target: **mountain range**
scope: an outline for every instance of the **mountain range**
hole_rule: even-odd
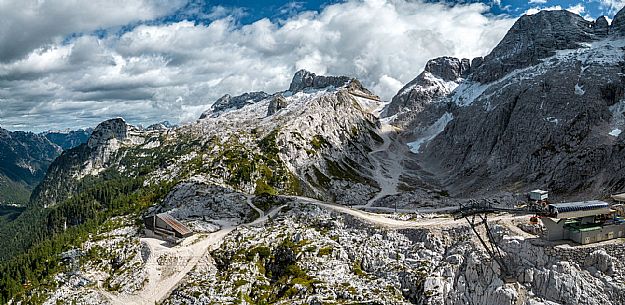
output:
[[[510,265],[506,271],[483,252],[468,228],[442,216],[427,215],[470,200],[485,199],[510,208],[530,189],[546,187],[557,200],[601,198],[625,190],[625,78],[625,10],[621,10],[609,24],[604,16],[592,22],[568,11],[544,11],[520,18],[488,56],[471,59],[443,57],[430,60],[416,78],[407,84],[387,103],[356,79],[346,76],[322,76],[302,69],[294,75],[288,89],[276,93],[254,92],[220,97],[194,122],[180,126],[156,125],[146,128],[130,125],[121,117],[102,122],[93,130],[65,134],[0,131],[0,179],[6,179],[5,201],[23,201],[36,184],[25,211],[10,223],[0,223],[0,272],[0,301],[97,304],[235,304],[348,304],[368,301],[381,304],[624,304],[622,245],[607,245],[602,248],[549,248],[518,228],[515,217],[505,218],[487,234],[495,236]],[[168,248],[140,237],[141,217],[156,212],[175,216],[199,233],[196,242]],[[386,217],[361,211],[407,211],[417,218],[408,222],[401,213]]]
[[[0,128],[0,203],[24,204],[28,202],[30,193],[35,186],[40,183],[53,160],[60,155],[63,150],[72,148],[87,141],[91,131],[87,130],[67,131],[51,131],[38,134],[27,132],[11,132]]]

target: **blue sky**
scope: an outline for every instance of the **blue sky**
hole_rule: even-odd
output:
[[[277,20],[285,18],[295,13],[310,10],[319,11],[325,6],[341,2],[343,0],[322,1],[324,0],[300,1],[274,0],[261,0],[257,1],[243,0],[227,0],[223,1],[192,1],[179,12],[182,14],[170,16],[172,20],[190,17],[183,12],[190,10],[188,9],[199,10],[208,15],[215,6],[221,6],[234,9],[241,9],[243,14],[240,20],[243,24],[250,23],[263,18],[268,18]],[[468,0],[464,1],[436,0],[429,0],[425,2],[433,2],[446,3],[450,5],[454,5],[470,3],[483,3],[489,7],[488,13],[495,15],[503,15],[520,16],[530,9],[551,8],[560,7],[564,9],[581,5],[585,8],[585,15],[594,18],[604,15],[609,17],[613,16],[624,1],[602,1],[598,0],[584,1],[549,0],[531,0],[527,1],[515,0],[501,0],[497,1],[489,0]],[[193,15],[194,19],[201,20],[198,15]]]
[[[178,123],[192,122],[217,99],[225,94],[236,95],[251,91],[277,92],[287,88],[294,73],[301,68],[325,75],[346,75],[358,78],[371,90],[388,101],[403,85],[419,74],[429,59],[444,56],[471,58],[488,55],[520,15],[526,12],[534,13],[542,9],[567,9],[590,19],[604,14],[610,18],[625,4],[625,0],[564,1],[553,0],[507,1],[350,0],[342,1],[229,0],[224,1],[172,0],[11,0],[0,2],[0,127],[12,130],[40,130],[91,127],[108,118],[122,116],[132,123],[145,125],[165,120]]]

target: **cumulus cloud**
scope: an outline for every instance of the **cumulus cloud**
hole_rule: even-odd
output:
[[[582,16],[586,19],[589,20],[595,20],[590,15],[586,14],[583,14],[587,11],[584,5],[580,3],[576,4],[569,7],[565,9],[568,11]],[[534,7],[527,10],[525,12],[526,15],[532,15],[542,11],[562,10],[563,8],[559,5],[553,5],[555,6],[541,7]]]
[[[504,35],[515,19],[487,16],[488,6],[478,3],[450,6],[443,4],[397,0],[353,0],[328,6],[319,12],[301,12],[276,22],[265,19],[241,26],[233,14],[223,14],[208,24],[185,21],[159,25],[140,25],[121,35],[92,36],[86,35],[67,41],[54,41],[55,33],[76,32],[79,27],[83,29],[123,24],[129,17],[123,16],[58,30],[17,51],[0,50],[6,54],[20,54],[31,48],[36,48],[21,56],[0,55],[6,60],[0,63],[0,123],[4,128],[41,130],[51,128],[91,126],[109,117],[123,116],[133,123],[148,123],[162,120],[183,121],[193,120],[216,99],[226,93],[235,94],[261,90],[272,92],[286,89],[293,74],[300,69],[307,69],[317,73],[354,76],[384,98],[389,99],[404,84],[420,73],[428,59],[445,55],[469,58],[486,55]],[[159,5],[149,11],[157,14]],[[134,0],[144,6],[149,2]]]
[[[612,14],[614,14],[624,7],[625,7],[625,0],[599,0],[600,5],[605,8]]]
[[[67,35],[75,33],[87,32],[126,24],[133,22],[152,19],[168,13],[182,4],[180,0],[173,1],[157,0],[97,0],[87,1],[53,0],[42,1],[34,0],[22,0],[18,1],[0,1],[0,61],[5,62],[21,58],[33,50],[51,43],[59,43]]]

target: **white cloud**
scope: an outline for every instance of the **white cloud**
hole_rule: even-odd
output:
[[[585,6],[580,3],[576,4],[578,5],[571,6],[566,9],[568,11],[576,14],[581,15],[586,11]]]
[[[83,36],[67,44],[58,43],[36,49],[22,59],[0,63],[0,102],[3,106],[0,122],[4,127],[36,130],[91,125],[113,116],[124,116],[134,123],[145,123],[167,120],[173,121],[194,119],[216,99],[225,93],[238,94],[249,91],[265,90],[269,93],[286,89],[294,72],[303,68],[317,73],[354,76],[387,100],[403,85],[420,73],[428,59],[445,55],[470,58],[486,55],[506,33],[515,20],[482,15],[489,9],[485,4],[450,5],[390,0],[352,1],[328,6],[318,13],[310,12],[299,13],[277,23],[265,19],[239,27],[235,17],[225,16],[206,25],[186,21],[163,25],[142,25],[123,35],[102,37]]]
[[[609,10],[610,13],[614,14],[624,7],[625,7],[625,0],[599,0],[601,6]]]
[[[170,1],[160,0],[99,0],[83,1],[61,0],[22,0],[18,1],[0,1],[0,62],[6,62],[23,57],[33,50],[50,43],[58,43],[67,35],[74,33],[88,32],[143,20],[148,20],[169,13],[175,8],[182,4],[181,0]]]
[[[572,13],[583,16],[583,18],[587,19],[588,20],[594,20],[590,15],[586,14],[583,14],[587,11],[584,5],[580,3],[576,4],[569,7],[565,9]],[[542,11],[563,10],[563,8],[559,5],[554,5],[556,6],[542,7],[534,7],[529,9],[524,13],[527,15],[532,15]]]
[[[528,3],[529,4],[543,4],[547,3],[547,0],[529,0]]]
[[[562,10],[562,7],[558,5],[555,6],[545,7],[544,8],[538,7],[534,7],[527,10],[524,14],[528,15],[532,15],[537,13],[541,11],[561,10]]]

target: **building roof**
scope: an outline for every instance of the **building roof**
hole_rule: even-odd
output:
[[[609,207],[609,204],[606,202],[595,200],[591,201],[575,202],[561,203],[549,204],[548,206],[556,209],[556,211],[560,213],[565,212],[581,211],[598,209],[605,208]]]
[[[601,201],[594,200],[592,201],[575,202],[563,203],[549,204],[548,207],[550,212],[554,214],[558,218],[576,218],[610,213],[611,211],[608,203]]]
[[[171,216],[167,214],[163,213],[159,214],[156,215],[156,216],[170,226],[177,232],[182,235],[185,235],[193,233],[192,232],[189,228],[184,225]]]
[[[535,190],[530,191],[530,193],[533,193],[542,194],[540,195],[544,194],[548,194],[548,191],[537,189]]]

